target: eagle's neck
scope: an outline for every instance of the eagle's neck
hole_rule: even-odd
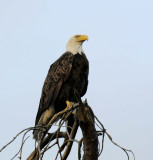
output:
[[[72,53],[74,55],[78,53],[79,53],[81,56],[83,52],[84,53],[83,49],[82,48],[82,44],[80,43],[75,43],[71,44],[67,44],[66,49],[66,51],[68,51]]]

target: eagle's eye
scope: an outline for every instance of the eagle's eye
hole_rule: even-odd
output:
[[[76,35],[74,36],[76,39],[80,37],[82,35]]]

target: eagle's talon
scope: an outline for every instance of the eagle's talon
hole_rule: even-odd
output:
[[[67,105],[65,109],[66,110],[70,107],[74,105],[76,103],[67,101],[66,102]]]

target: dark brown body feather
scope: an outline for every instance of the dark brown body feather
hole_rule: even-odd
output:
[[[67,100],[71,101],[76,102],[73,89],[75,88],[77,90],[81,97],[86,93],[87,88],[88,84],[88,80],[89,64],[85,54],[82,53],[82,55],[78,54],[74,55],[70,52],[66,52],[56,61],[51,65],[43,87],[39,107],[36,118],[35,125],[40,124],[38,125],[43,125],[39,122],[42,116],[48,108],[54,107],[55,112],[54,114],[66,108],[66,102]],[[48,120],[46,121],[48,121],[52,118],[53,114],[52,114]]]

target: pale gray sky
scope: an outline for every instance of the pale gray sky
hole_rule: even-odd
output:
[[[82,1],[80,0],[75,1],[69,0],[59,1],[47,0],[43,1],[39,0],[0,0],[0,75],[1,79],[0,84],[0,101],[1,113],[0,120],[1,124],[0,141],[0,148],[10,140],[21,130],[34,125],[35,118],[39,102],[42,86],[50,65],[65,51],[65,47],[68,40],[72,35],[79,34],[85,34],[89,36],[89,41],[84,43],[83,47],[90,63],[89,85],[87,93],[83,99],[87,98],[90,105],[107,130],[118,144],[134,151],[137,160],[149,160],[153,159],[152,147],[153,143],[153,47],[153,1],[149,0],[115,0],[110,0],[106,1],[98,0],[91,1],[87,0]],[[110,143],[106,137],[103,155],[99,158],[105,160],[110,160],[114,159],[121,160],[127,159],[126,155],[119,149]],[[21,142],[21,135],[15,143],[6,148],[0,155],[0,159],[10,160],[18,150]],[[23,150],[23,160],[30,153],[34,145],[32,139],[29,139]],[[68,159],[76,159],[77,154],[75,150],[78,146],[74,146],[74,150]],[[49,160],[56,150],[52,150],[46,155],[45,160]]]

